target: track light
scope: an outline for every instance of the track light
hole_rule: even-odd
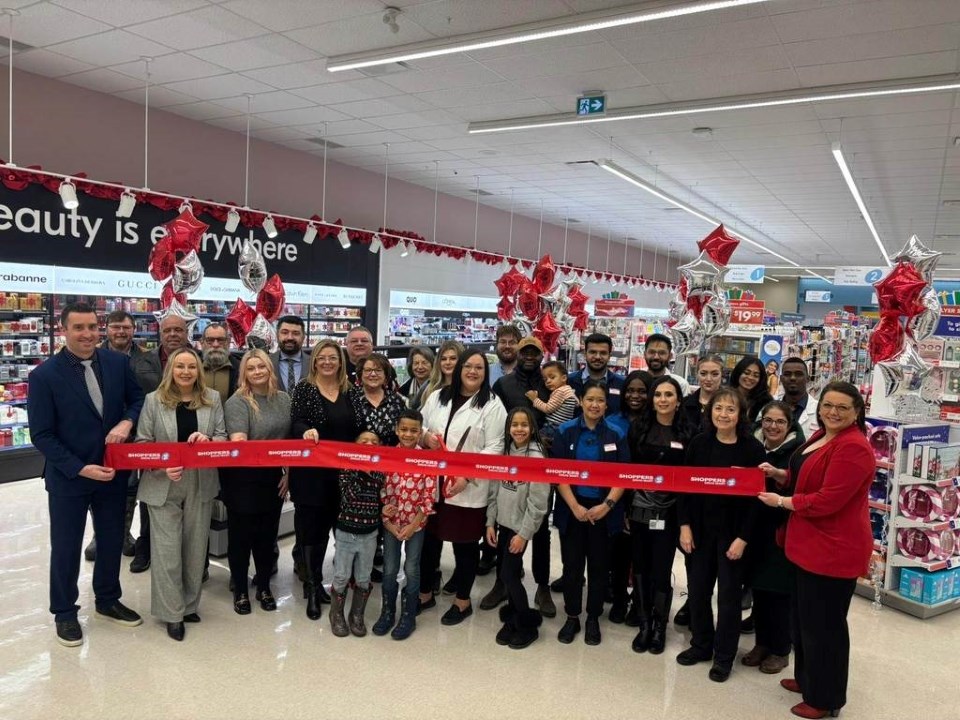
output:
[[[240,222],[240,213],[235,209],[230,209],[227,214],[227,218],[225,224],[225,232],[232,233],[236,231]]]
[[[400,245],[401,248],[400,257],[404,258],[409,256],[410,252],[409,244],[403,241]]]
[[[309,245],[313,243],[318,233],[317,227],[312,223],[308,223],[305,229],[303,237],[303,242]]]
[[[121,194],[118,207],[115,214],[119,218],[130,218],[137,202],[134,194],[128,190],[126,190]]]
[[[63,205],[67,209],[74,209],[78,207],[79,203],[76,192],[76,186],[68,179],[62,181],[59,187],[59,192]]]
[[[351,241],[347,229],[343,226],[337,236],[337,238],[341,246],[345,250],[351,248]]]
[[[374,234],[368,249],[370,253],[376,254],[382,248],[382,243],[379,234]]]
[[[832,143],[832,152],[850,192],[882,255],[888,267],[893,264],[879,236],[869,212],[866,207],[852,174],[845,160],[840,143]]]
[[[262,226],[266,233],[269,238],[275,238],[278,234],[274,221],[271,215],[267,215],[263,221]]]

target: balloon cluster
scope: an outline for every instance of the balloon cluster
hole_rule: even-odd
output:
[[[248,240],[242,248],[238,263],[239,274],[242,284],[257,296],[254,307],[239,298],[225,319],[234,341],[238,347],[258,348],[274,352],[278,345],[276,332],[272,322],[282,315],[285,298],[285,291],[278,273],[268,277],[264,260],[258,247]]]
[[[697,355],[706,339],[723,333],[729,325],[730,309],[723,281],[729,260],[740,241],[728,235],[722,224],[698,243],[700,254],[696,259],[678,268],[681,277],[675,298],[670,302],[669,309],[670,318],[669,331],[672,337],[674,352],[678,355]]]
[[[210,227],[196,218],[188,205],[182,209],[179,216],[161,226],[165,232],[151,250],[148,260],[148,270],[153,279],[164,283],[160,295],[161,311],[154,313],[161,323],[168,315],[182,318],[187,325],[188,337],[192,337],[193,330],[198,318],[185,307],[188,295],[198,290],[205,274],[198,255],[203,234]]]
[[[565,280],[555,284],[556,269],[550,255],[544,255],[533,269],[532,278],[528,278],[514,266],[495,281],[500,297],[497,307],[499,320],[508,321],[514,320],[518,308],[524,319],[514,321],[525,335],[531,334],[539,339],[547,353],[556,353],[561,338],[566,340],[574,330],[586,330],[588,315],[584,307],[589,297],[582,292],[583,283],[576,279]]]
[[[927,339],[936,331],[941,312],[939,299],[933,287],[933,274],[942,253],[928,249],[914,234],[893,260],[897,263],[888,275],[875,284],[881,319],[871,332],[869,350],[872,359],[880,369],[886,395],[905,395],[920,391],[924,380],[931,372],[931,366],[921,358],[917,348],[917,342]]]

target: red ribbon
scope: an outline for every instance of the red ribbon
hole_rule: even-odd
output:
[[[131,443],[107,445],[104,465],[117,469],[156,469],[172,467],[212,468],[225,467],[328,467],[390,473],[401,472],[527,482],[540,482],[659,491],[751,496],[764,490],[764,475],[758,468],[725,468],[683,467],[533,458],[475,453],[409,450],[401,448],[323,441],[318,443],[302,440],[188,443]]]

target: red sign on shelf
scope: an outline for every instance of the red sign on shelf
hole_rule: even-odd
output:
[[[597,317],[632,317],[634,312],[635,302],[633,299],[623,297],[616,299],[596,299],[593,313]]]
[[[762,325],[763,321],[765,304],[764,301],[756,300],[730,300],[731,316],[730,320],[731,324],[744,325]]]

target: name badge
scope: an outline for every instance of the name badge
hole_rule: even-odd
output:
[[[649,530],[665,530],[665,519],[652,519],[649,523]]]
[[[677,441],[671,441],[670,446],[673,449],[683,449],[683,444]]]
[[[614,443],[609,443],[605,445],[604,446],[604,451],[607,452],[615,452],[617,449],[617,445]]]
[[[607,392],[611,395],[615,395],[619,396],[621,393],[619,388],[609,388]]]

